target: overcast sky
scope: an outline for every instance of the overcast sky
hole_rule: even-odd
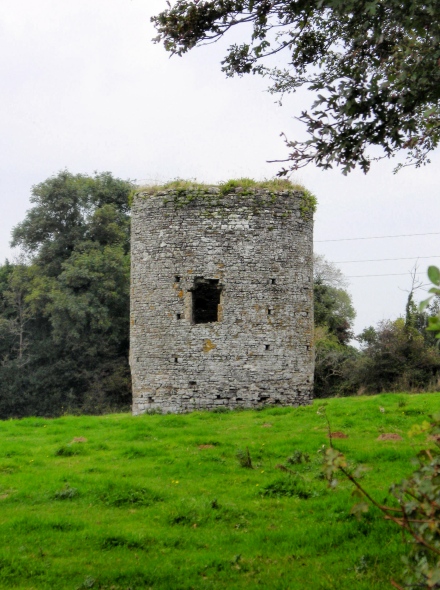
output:
[[[4,0],[0,3],[0,73],[2,84],[0,103],[0,167],[0,261],[14,256],[9,247],[11,229],[25,217],[32,186],[66,168],[74,174],[108,170],[118,177],[148,182],[164,181],[179,177],[211,182],[244,176],[259,179],[275,176],[278,167],[265,161],[285,157],[286,151],[279,134],[284,131],[291,139],[303,133],[293,117],[309,105],[306,93],[289,98],[281,109],[265,90],[265,81],[253,76],[240,79],[226,79],[219,67],[227,43],[196,49],[183,58],[169,58],[163,48],[150,42],[155,33],[149,18],[166,7],[166,0]],[[396,176],[392,172],[396,162],[379,162],[367,176],[357,171],[345,178],[339,170],[324,172],[308,166],[294,179],[305,184],[319,199],[315,222],[315,251],[334,261],[408,258],[405,260],[341,263],[340,267],[349,278],[349,289],[357,312],[356,331],[387,318],[394,319],[403,313],[410,281],[409,273],[418,258],[422,281],[428,264],[440,264],[440,234],[399,238],[329,242],[325,240],[439,232],[439,180],[440,152],[433,154],[432,164],[421,169],[405,169]],[[376,278],[358,275],[385,275]]]

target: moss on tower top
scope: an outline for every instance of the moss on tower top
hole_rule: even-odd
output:
[[[248,178],[237,178],[215,184],[199,183],[193,180],[176,179],[160,185],[143,185],[134,190],[131,199],[136,195],[145,198],[156,195],[172,195],[172,199],[176,206],[185,206],[195,199],[202,197],[217,198],[233,194],[240,196],[252,195],[261,191],[266,191],[275,198],[279,193],[288,192],[298,192],[302,201],[300,209],[303,214],[312,213],[316,210],[317,201],[315,196],[302,185],[294,183],[287,179],[275,178],[258,181]]]
[[[218,188],[221,194],[228,194],[238,188],[242,191],[246,191],[246,189],[265,189],[276,192],[281,191],[290,191],[294,190],[303,191],[304,187],[300,184],[294,183],[286,179],[275,178],[258,181],[248,178],[237,178],[215,184],[200,183],[195,180],[176,179],[160,185],[153,185],[139,186],[136,192],[148,193],[153,195],[166,190],[187,191],[198,191],[202,192],[214,188]]]

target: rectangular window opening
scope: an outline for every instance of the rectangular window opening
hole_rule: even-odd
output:
[[[218,279],[206,279],[202,277],[195,277],[194,286],[192,289],[192,319],[195,324],[217,322],[218,320],[218,309],[220,302],[221,293],[222,289]]]
[[[178,320],[180,320],[182,316],[182,314],[181,313],[177,313],[176,316]]]
[[[270,345],[268,344],[265,345],[265,350],[269,350],[270,349]]]
[[[267,311],[267,315],[271,315],[272,313],[272,309],[268,308]]]
[[[180,282],[181,278],[180,276],[176,275],[175,276],[175,282],[178,283]]]
[[[178,357],[175,357],[174,359],[174,363],[178,363]]]
[[[274,278],[271,279],[271,284],[276,284],[276,279]]]

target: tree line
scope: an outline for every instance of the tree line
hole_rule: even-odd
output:
[[[128,410],[131,402],[131,385],[128,361],[129,339],[130,196],[134,188],[131,182],[115,178],[108,171],[90,176],[63,171],[32,188],[32,207],[12,232],[12,245],[20,248],[21,255],[14,263],[6,262],[0,266],[0,418],[34,415],[56,416],[65,413],[103,413],[116,410]],[[422,312],[418,311],[411,293],[404,317],[368,328],[357,338],[361,348],[352,346],[354,335],[352,329],[355,312],[341,272],[320,256],[315,256],[314,287],[316,368],[315,379],[315,396],[320,397],[398,390],[436,390],[440,366],[440,354],[433,334],[425,330],[429,317],[439,312],[437,300]]]
[[[0,269],[0,417],[35,415],[55,416],[65,412],[99,413],[115,409],[128,409],[131,397],[130,377],[128,363],[129,333],[129,235],[130,231],[129,196],[133,188],[130,182],[113,178],[110,173],[96,174],[92,177],[65,171],[33,187],[31,199],[33,205],[23,221],[13,229],[12,245],[20,247],[23,257],[13,264],[6,262]]]
[[[320,257],[315,256],[314,291],[315,315],[315,372],[314,391],[315,397],[328,397],[398,391],[438,391],[440,386],[440,352],[435,332],[427,330],[432,318],[437,317],[440,310],[440,299],[438,295],[421,311],[414,301],[414,289],[410,290],[404,312],[398,319],[381,321],[378,325],[365,328],[362,333],[355,336],[352,329],[355,312],[349,295],[345,289],[344,277],[340,271]]]

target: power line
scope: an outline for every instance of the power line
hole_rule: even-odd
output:
[[[331,242],[346,241],[367,240],[376,239],[397,238],[406,237],[420,236],[431,235],[440,235],[440,232],[428,232],[430,233],[408,234],[395,235],[375,236],[368,237],[352,238],[344,238],[324,240],[315,240],[315,243]]]
[[[333,261],[330,261],[335,264],[350,263],[354,263],[361,262],[359,263],[367,262],[386,261],[409,260],[429,259],[432,258],[440,258],[440,255],[435,255],[431,256],[419,256],[399,258],[372,259],[356,260]]]
[[[410,273],[406,272],[408,273],[392,273],[382,274],[362,275],[347,276],[344,278],[355,278],[374,277],[378,277],[399,276],[410,276]],[[411,276],[417,276],[423,274],[423,275],[426,273],[412,273]]]

